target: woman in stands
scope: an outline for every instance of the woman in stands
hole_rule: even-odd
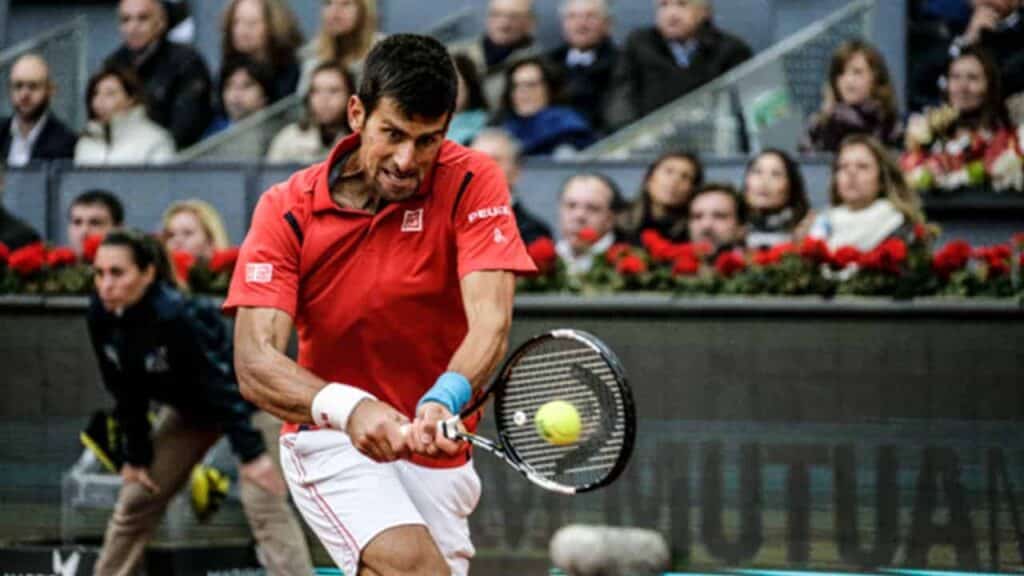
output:
[[[271,70],[272,87],[268,95],[271,104],[294,92],[298,84],[301,72],[297,53],[303,42],[303,37],[295,16],[288,4],[282,0],[231,0],[224,13],[221,34],[222,42],[221,63],[234,61],[240,57],[247,57]]]
[[[93,76],[88,83],[86,98],[89,120],[76,146],[74,161],[76,165],[117,165],[166,163],[173,159],[175,152],[174,140],[168,132],[147,117],[145,106],[145,94],[139,78],[133,71],[110,63]]]
[[[816,218],[809,236],[825,240],[832,251],[848,245],[863,251],[871,250],[889,237],[909,235],[913,225],[925,222],[918,196],[906,183],[898,165],[882,145],[872,137],[854,134],[843,141],[833,163],[833,171],[830,188],[831,207]]]
[[[328,62],[318,65],[312,73],[309,92],[305,96],[305,113],[302,120],[284,127],[271,141],[266,158],[268,162],[310,164],[324,160],[337,141],[351,133],[347,118],[347,103],[355,88],[353,79],[347,70],[338,63]]]
[[[124,462],[119,471],[123,482],[94,573],[99,576],[135,573],[141,566],[145,548],[172,497],[189,478],[192,469],[223,434],[240,460],[241,500],[269,575],[312,574],[311,564],[303,533],[289,506],[284,480],[268,455],[262,436],[249,422],[255,408],[240,396],[232,365],[232,340],[216,306],[185,298],[174,285],[174,278],[160,242],[133,231],[113,231],[103,241],[94,259],[95,289],[87,315],[89,331],[105,386],[114,397],[115,411],[125,436]],[[152,431],[147,415],[152,401],[163,405]]]
[[[361,75],[363,61],[372,47],[382,36],[378,31],[376,0],[322,0],[320,29],[316,37],[302,49],[303,73],[300,90],[304,91],[308,87],[311,74],[319,63],[337,62],[353,75],[357,82]]]
[[[636,199],[618,216],[616,224],[616,238],[640,246],[642,231],[650,229],[672,242],[679,243],[687,241],[688,211],[690,197],[697,188],[703,184],[703,167],[697,155],[686,152],[673,151],[662,155],[649,166],[643,181],[643,185]]]
[[[810,205],[803,178],[798,165],[786,152],[776,149],[768,149],[757,155],[748,163],[744,178],[744,197],[748,207],[748,217],[746,243],[748,248],[769,248],[782,243],[800,240],[806,235],[814,218]]]
[[[470,57],[462,53],[455,53],[452,57],[458,76],[458,89],[455,112],[452,118],[447,134],[448,139],[467,146],[471,143],[476,136],[486,125],[490,119],[490,115],[484,95],[480,77],[476,66]]]
[[[595,135],[588,122],[581,114],[564,105],[563,86],[554,69],[541,57],[533,57],[521,60],[507,68],[505,75],[505,89],[499,124],[521,143],[523,156],[548,155],[569,156],[595,142]]]
[[[830,68],[828,85],[822,109],[811,118],[809,130],[800,148],[805,152],[835,152],[845,137],[852,134],[863,134],[872,136],[890,148],[898,148],[901,142],[902,132],[895,93],[884,58],[875,47],[861,40],[852,40],[841,45],[833,55]]]
[[[226,228],[220,215],[213,206],[203,200],[192,199],[172,204],[163,215],[162,237],[167,250],[171,252],[185,252],[197,258],[210,259],[215,251],[228,248],[230,243]]]

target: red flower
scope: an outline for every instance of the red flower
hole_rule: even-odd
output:
[[[745,269],[746,263],[742,255],[733,251],[730,251],[721,253],[716,259],[714,265],[717,272],[723,276],[729,277]]]
[[[234,267],[239,255],[240,250],[237,246],[221,250],[215,251],[209,262],[209,269],[215,274],[220,274],[226,272],[230,272]]]
[[[536,266],[538,270],[538,274],[546,274],[554,268],[558,258],[553,241],[549,237],[543,236],[535,240],[527,246],[527,251]]]
[[[907,249],[906,244],[902,239],[896,238],[891,238],[886,240],[876,248],[863,255],[858,263],[863,269],[896,274],[899,272],[907,257]]]
[[[589,227],[585,227],[577,233],[577,238],[582,242],[586,244],[591,245],[597,242],[600,238],[600,237],[595,229]]]
[[[1017,233],[1012,236],[1012,242],[1016,247],[1024,248],[1024,232],[1020,233]]]
[[[970,245],[966,242],[961,240],[957,240],[951,242],[935,253],[932,260],[932,267],[938,275],[947,278],[954,272],[963,269],[967,264],[971,255],[972,250]]]
[[[781,257],[780,253],[773,249],[763,249],[755,252],[752,257],[753,262],[758,266],[765,267],[778,263]]]
[[[66,266],[74,265],[77,261],[77,257],[74,251],[68,247],[56,247],[46,253],[46,262],[49,267],[54,269]]]
[[[82,256],[85,261],[91,264],[94,260],[97,251],[104,238],[102,235],[89,235],[84,238],[82,248]]]
[[[8,263],[9,268],[13,270],[21,276],[29,276],[38,272],[41,270],[46,260],[45,248],[42,243],[37,242],[18,249],[9,254]]]
[[[918,223],[913,226],[913,236],[916,241],[921,242],[927,239],[929,235],[928,228],[924,224]]]
[[[189,278],[189,273],[191,269],[195,264],[196,259],[191,253],[180,251],[174,251],[171,255],[171,259],[177,276],[180,281],[187,283]]]
[[[1010,260],[1012,252],[1008,245],[996,245],[989,247],[984,247],[980,248],[975,251],[975,256],[980,259],[984,260],[988,268],[990,276],[1000,276],[1008,274],[1010,270]]]
[[[709,255],[714,252],[714,246],[710,242],[702,241],[700,242],[695,242],[691,244],[692,250],[696,256],[700,257],[704,257]]]
[[[807,237],[803,240],[799,247],[798,251],[801,257],[815,264],[818,264],[829,261],[831,256],[827,243],[820,239]]]
[[[1004,261],[997,261],[993,262],[990,262],[988,269],[990,277],[999,277],[1008,275],[1010,272],[1010,267],[1008,263]]]
[[[10,251],[6,244],[0,242],[0,264],[5,264],[8,260],[9,255]]]
[[[671,243],[657,231],[649,228],[643,230],[640,235],[641,244],[653,255],[656,252],[661,248]]]
[[[862,259],[862,254],[856,247],[850,246],[843,246],[838,249],[832,254],[831,263],[834,268],[841,269],[853,264],[857,263]]]
[[[631,245],[624,243],[616,243],[607,250],[605,255],[606,261],[610,264],[615,264],[623,257],[631,253],[633,248]]]
[[[622,258],[616,265],[616,269],[619,274],[625,276],[633,276],[647,271],[647,265],[643,259],[635,255],[630,254]]]
[[[690,276],[695,275],[698,273],[700,266],[700,262],[698,258],[692,254],[684,254],[676,258],[672,271],[673,276]]]

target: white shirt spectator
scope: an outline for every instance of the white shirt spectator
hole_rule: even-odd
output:
[[[613,232],[608,232],[600,239],[589,247],[587,251],[579,255],[574,254],[572,248],[566,240],[560,240],[556,245],[556,252],[565,265],[568,274],[574,276],[586,274],[592,266],[594,258],[602,255],[615,243],[615,237]]]
[[[157,164],[167,163],[173,160],[175,153],[174,141],[169,132],[147,118],[144,108],[140,105],[135,107],[111,120],[108,134],[103,125],[95,121],[89,122],[76,147],[74,161],[76,165],[112,165]]]
[[[7,159],[7,165],[18,167],[28,164],[31,158],[31,152],[43,129],[48,118],[48,113],[42,116],[35,124],[28,134],[29,135],[23,137],[18,127],[16,118],[12,118],[9,127],[11,135],[11,143]]]

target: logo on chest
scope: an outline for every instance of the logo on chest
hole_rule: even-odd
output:
[[[421,232],[423,229],[423,209],[405,210],[401,228],[401,232]]]

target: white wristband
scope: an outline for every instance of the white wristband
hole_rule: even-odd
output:
[[[335,430],[346,431],[349,417],[359,402],[365,399],[377,400],[373,395],[352,386],[336,383],[329,383],[318,392],[311,405],[311,413],[314,423],[318,426]]]

